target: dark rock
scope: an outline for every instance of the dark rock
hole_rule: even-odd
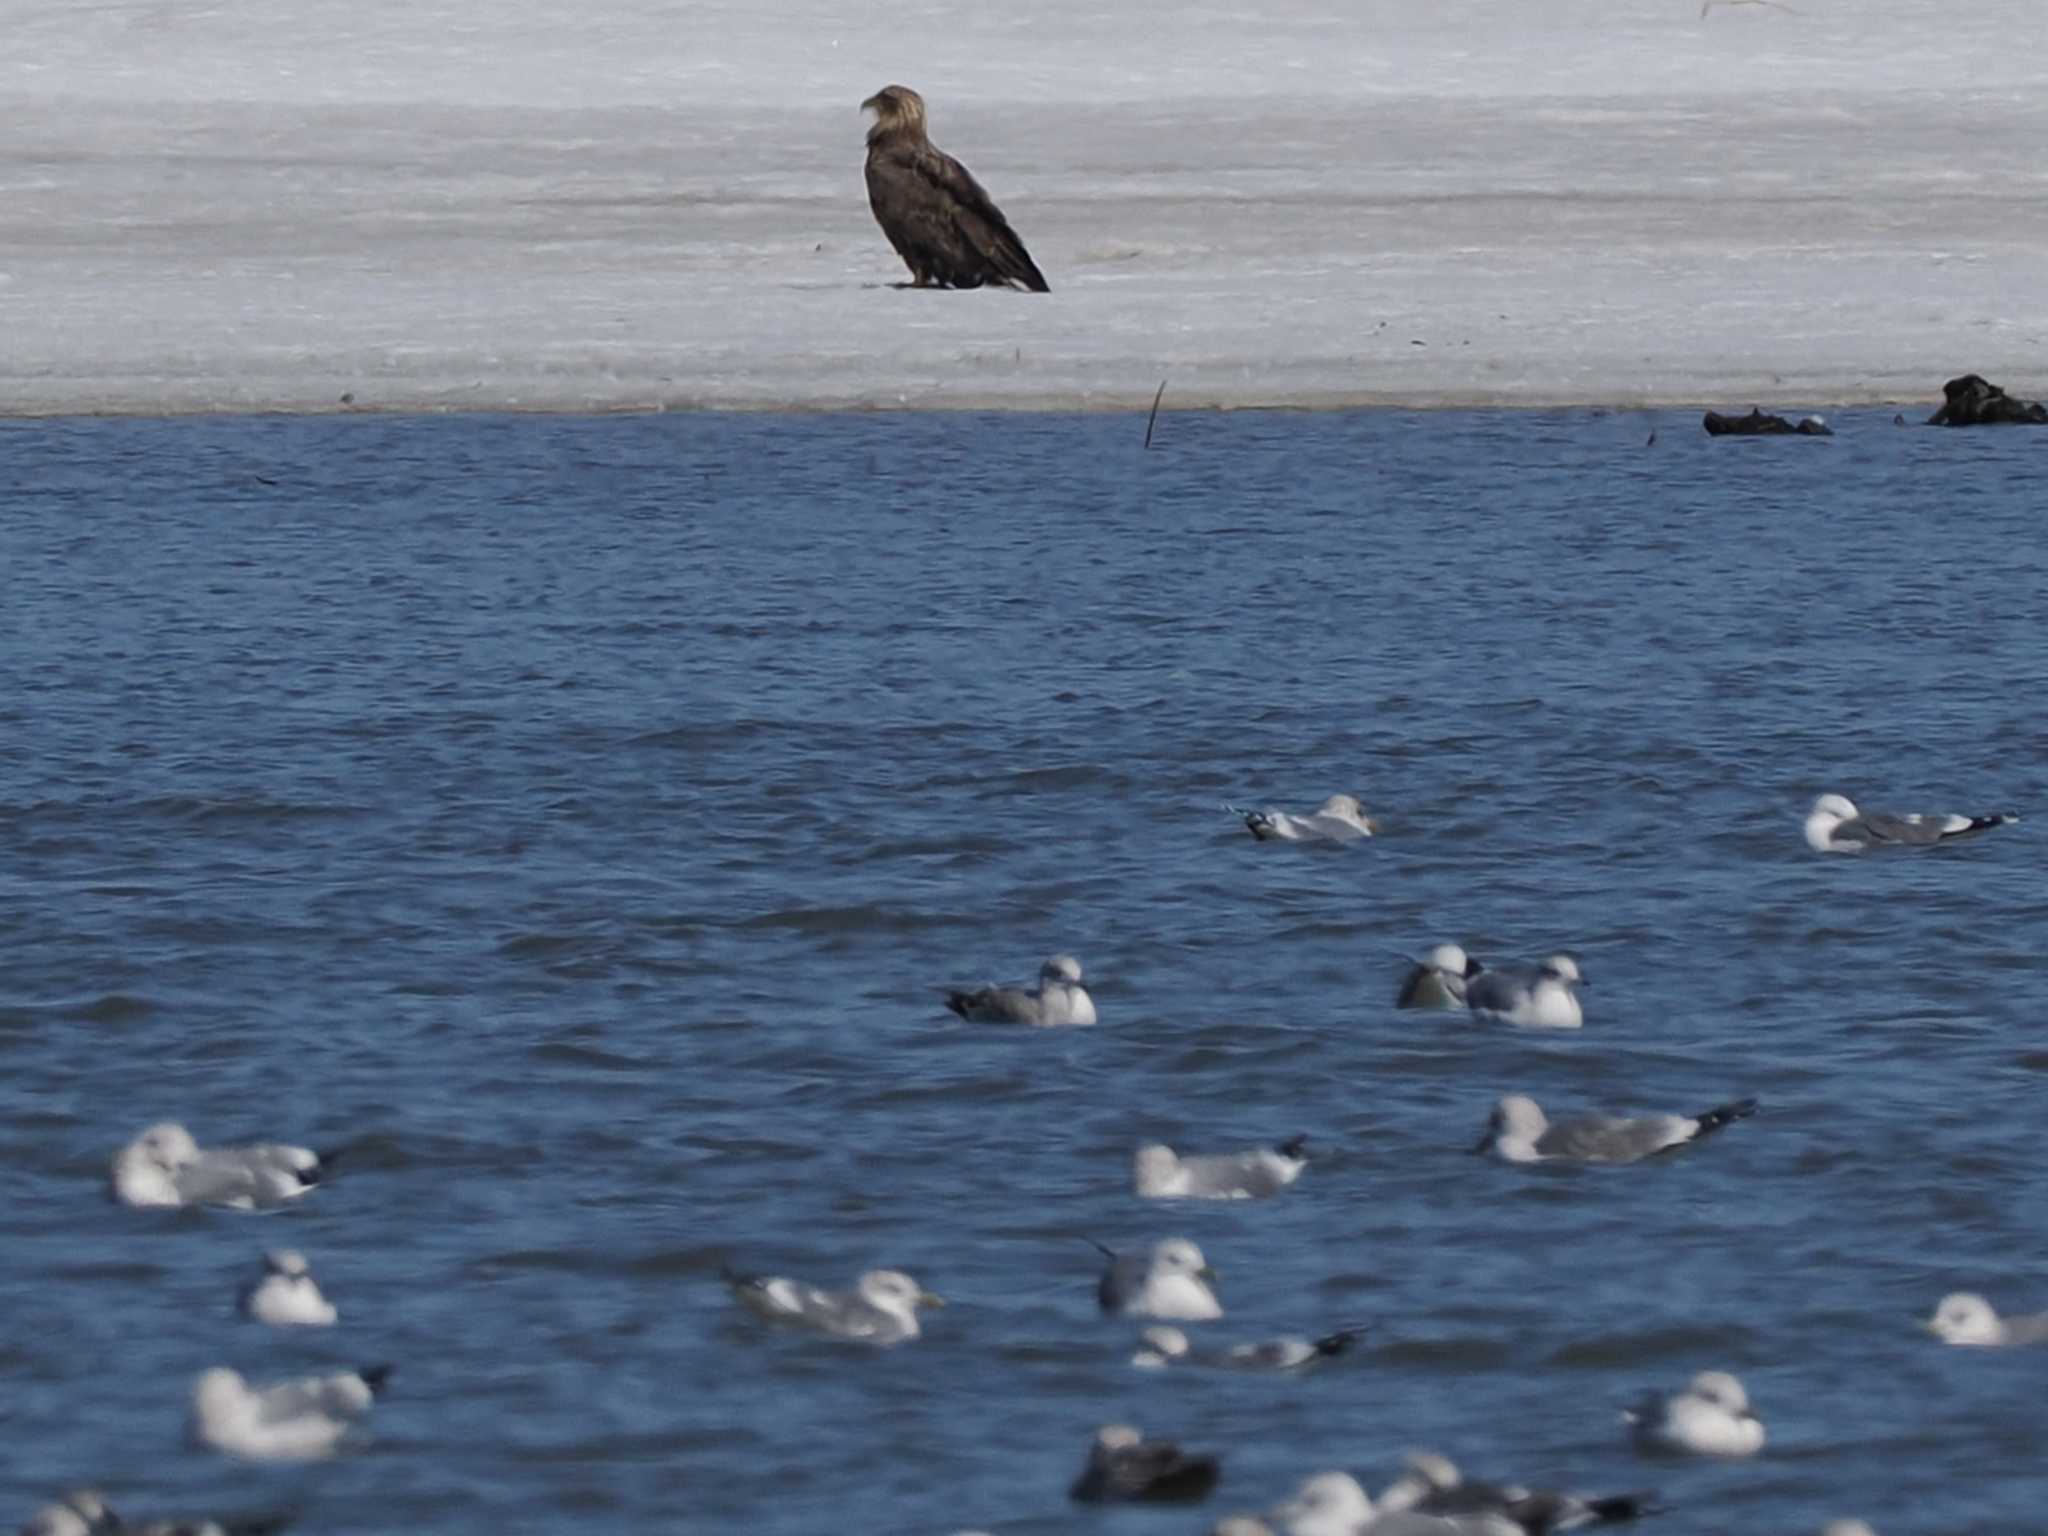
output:
[[[1707,433],[1712,436],[1731,435],[1757,436],[1780,435],[1832,436],[1832,431],[1820,416],[1806,416],[1795,424],[1780,416],[1766,414],[1754,407],[1747,416],[1729,416],[1710,411],[1705,413],[1703,424]]]
[[[1944,386],[1945,403],[1929,420],[1929,425],[1958,426],[2009,424],[2029,424],[2048,425],[2048,409],[2038,402],[2025,401],[2009,396],[2001,387],[1991,384],[1980,376],[1972,374],[1949,380]]]

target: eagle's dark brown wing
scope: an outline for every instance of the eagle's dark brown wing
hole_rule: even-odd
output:
[[[924,141],[893,136],[870,146],[866,164],[866,178],[872,208],[879,224],[919,284],[966,288],[1000,282],[1040,293],[1050,287],[1000,210],[976,180],[958,161]]]

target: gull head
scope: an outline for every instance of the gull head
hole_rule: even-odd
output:
[[[914,1324],[915,1309],[943,1306],[943,1300],[934,1293],[925,1290],[907,1273],[891,1270],[875,1270],[862,1275],[857,1285],[858,1294],[871,1305]]]
[[[1208,1266],[1201,1251],[1195,1243],[1185,1238],[1170,1238],[1162,1241],[1154,1247],[1151,1265],[1155,1274],[1164,1276],[1190,1275],[1206,1282],[1216,1279],[1215,1272]]]
[[[1540,974],[1546,978],[1558,981],[1568,986],[1585,984],[1583,975],[1575,959],[1571,955],[1557,954],[1546,958],[1539,968]]]
[[[1082,981],[1083,971],[1080,963],[1073,955],[1061,953],[1045,961],[1041,968],[1040,977],[1042,983],[1051,984],[1078,985]]]
[[[215,1367],[201,1373],[195,1380],[192,1397],[194,1411],[201,1423],[211,1426],[220,1424],[237,1416],[247,1407],[251,1394],[243,1377],[231,1368]]]
[[[1520,1144],[1533,1144],[1548,1127],[1547,1116],[1533,1099],[1523,1095],[1507,1095],[1498,1100],[1490,1116],[1485,1135],[1473,1150],[1483,1153],[1502,1141]]]
[[[1301,1484],[1292,1498],[1274,1508],[1272,1514],[1287,1536],[1350,1536],[1369,1525],[1375,1514],[1372,1502],[1356,1479],[1342,1472],[1328,1472],[1311,1477]]]
[[[1429,968],[1449,976],[1467,978],[1479,974],[1482,968],[1468,956],[1461,946],[1453,943],[1444,943],[1436,946],[1428,952],[1423,963]]]
[[[1101,1426],[1096,1433],[1094,1445],[1097,1452],[1106,1454],[1136,1447],[1142,1443],[1142,1435],[1138,1427],[1123,1423],[1112,1423]]]
[[[295,1279],[310,1276],[309,1265],[303,1254],[296,1250],[278,1249],[268,1251],[264,1257],[264,1265],[267,1273],[290,1279]]]
[[[1817,851],[1830,851],[1832,833],[1843,824],[1856,820],[1859,813],[1854,803],[1845,796],[1828,792],[1817,798],[1804,823],[1804,835],[1810,846]]]
[[[1995,1311],[1985,1298],[1977,1294],[1958,1292],[1944,1297],[1925,1327],[1945,1343],[1956,1345],[1997,1345],[2003,1341],[2003,1328]]]
[[[152,1164],[168,1172],[174,1172],[196,1160],[200,1153],[195,1140],[183,1126],[174,1122],[165,1122],[149,1127],[133,1144]]]
[[[1747,1392],[1737,1377],[1725,1371],[1704,1371],[1693,1378],[1687,1390],[1691,1396],[1705,1401],[1735,1417],[1753,1417]]]
[[[1177,1328],[1166,1326],[1153,1326],[1145,1329],[1141,1335],[1141,1340],[1149,1350],[1167,1360],[1183,1357],[1189,1353],[1190,1343],[1185,1333]]]
[[[1351,823],[1369,833],[1376,831],[1376,824],[1365,813],[1359,797],[1346,793],[1340,793],[1329,796],[1320,808],[1320,814]]]
[[[1141,1146],[1134,1155],[1133,1164],[1134,1184],[1141,1195],[1156,1196],[1171,1188],[1179,1172],[1179,1160],[1177,1154],[1165,1144],[1152,1143]]]

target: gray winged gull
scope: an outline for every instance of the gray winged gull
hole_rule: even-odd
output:
[[[288,1527],[293,1516],[282,1513],[255,1514],[220,1518],[125,1520],[110,1507],[95,1489],[74,1490],[36,1512],[20,1529],[20,1536],[269,1536]]]
[[[1080,962],[1070,954],[1058,954],[1043,962],[1037,989],[989,985],[975,990],[955,989],[946,991],[945,1007],[969,1022],[1011,1023],[1042,1027],[1096,1025],[1097,1013],[1089,993],[1081,986],[1083,972]]]
[[[336,1308],[327,1300],[311,1274],[307,1260],[298,1250],[278,1249],[265,1253],[263,1278],[247,1285],[240,1294],[239,1305],[243,1317],[275,1327],[333,1325],[339,1316]]]
[[[2003,1346],[2048,1343],[2048,1313],[2001,1317],[1984,1297],[1973,1293],[1957,1292],[1944,1297],[1925,1326],[1946,1344],[1969,1346]]]
[[[246,1211],[270,1210],[301,1197],[317,1186],[334,1154],[321,1155],[307,1148],[273,1143],[202,1150],[184,1126],[167,1122],[150,1127],[115,1156],[110,1175],[112,1195],[130,1207],[176,1207],[206,1205]]]
[[[352,1425],[366,1416],[393,1367],[384,1365],[292,1380],[261,1388],[251,1387],[238,1372],[223,1367],[201,1373],[194,1385],[190,1426],[194,1442],[249,1460],[313,1460],[331,1455]]]
[[[1767,1440],[1764,1426],[1751,1408],[1746,1390],[1734,1374],[1711,1370],[1698,1373],[1683,1391],[1670,1394],[1649,1393],[1624,1414],[1637,1450],[1655,1454],[1680,1454],[1739,1459],[1757,1453]]]
[[[900,1270],[877,1270],[862,1274],[851,1291],[831,1292],[781,1276],[743,1276],[729,1271],[724,1277],[740,1301],[762,1318],[816,1331],[844,1340],[881,1346],[891,1345],[917,1338],[921,1332],[917,1309],[943,1306],[943,1301]]]
[[[1589,1115],[1551,1123],[1533,1099],[1523,1095],[1508,1095],[1498,1100],[1475,1152],[1492,1152],[1505,1161],[1520,1163],[1560,1160],[1608,1164],[1632,1163],[1680,1147],[1755,1113],[1759,1105],[1755,1099],[1732,1101],[1696,1115],[1663,1114],[1637,1117]]]
[[[1242,1199],[1271,1197],[1291,1185],[1306,1165],[1305,1136],[1296,1136],[1274,1146],[1256,1148],[1237,1153],[1181,1156],[1164,1144],[1153,1143],[1138,1147],[1133,1159],[1134,1193],[1147,1199]]]
[[[1373,837],[1379,826],[1363,812],[1359,799],[1353,795],[1341,793],[1330,795],[1318,810],[1297,815],[1273,809],[1248,809],[1225,803],[1224,810],[1239,817],[1258,841],[1350,843]]]
[[[2018,814],[2007,812],[1972,815],[1953,813],[1860,813],[1855,804],[1844,795],[1830,793],[1819,796],[1804,823],[1804,837],[1814,851],[1854,853],[1877,847],[1933,847],[1993,827],[2019,821]]]
[[[1241,1342],[1213,1349],[1197,1350],[1182,1329],[1160,1324],[1143,1330],[1140,1349],[1132,1357],[1132,1365],[1155,1370],[1181,1360],[1239,1370],[1283,1372],[1297,1370],[1343,1354],[1366,1330],[1362,1327],[1345,1328],[1314,1339],[1285,1335],[1263,1340]]]
[[[1426,1516],[1504,1519],[1528,1536],[1541,1536],[1594,1524],[1632,1520],[1655,1510],[1655,1495],[1646,1491],[1600,1496],[1586,1496],[1519,1485],[1499,1485],[1465,1480],[1451,1459],[1434,1453],[1418,1452],[1406,1457],[1406,1471],[1380,1495],[1376,1505],[1382,1516],[1409,1509]]]
[[[1500,1017],[1513,1025],[1546,1028],[1580,1028],[1583,1023],[1582,1008],[1572,988],[1586,984],[1580,968],[1572,956],[1556,953],[1533,968],[1514,967],[1484,970],[1466,983],[1466,999],[1471,1011]]]
[[[1100,1310],[1111,1315],[1147,1316],[1169,1321],[1210,1321],[1224,1314],[1212,1285],[1215,1275],[1198,1247],[1186,1238],[1168,1238],[1144,1253],[1121,1254],[1097,1244],[1110,1261],[1099,1280],[1097,1294]]]

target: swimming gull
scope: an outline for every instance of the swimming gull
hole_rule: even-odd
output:
[[[1503,1485],[1466,1481],[1449,1457],[1419,1451],[1406,1458],[1406,1471],[1378,1497],[1377,1506],[1382,1518],[1392,1513],[1411,1510],[1427,1516],[1492,1518],[1512,1522],[1513,1527],[1531,1536],[1572,1530],[1586,1525],[1632,1520],[1655,1510],[1655,1495],[1647,1492],[1591,1497],[1512,1484]]]
[[[1505,1161],[1520,1163],[1560,1160],[1605,1164],[1627,1164],[1674,1150],[1757,1112],[1756,1099],[1733,1101],[1695,1115],[1664,1114],[1636,1117],[1589,1115],[1551,1123],[1533,1099],[1523,1095],[1507,1095],[1497,1102],[1483,1137],[1472,1150],[1479,1153],[1490,1151]]]
[[[1814,851],[1852,853],[1875,847],[1931,847],[1980,831],[2020,820],[2016,812],[1969,815],[1953,813],[1861,813],[1846,796],[1832,793],[1819,795],[1804,823],[1805,839]]]
[[[1947,1344],[1971,1346],[1998,1346],[2048,1343],[2048,1313],[2001,1317],[1984,1297],[1971,1293],[1957,1292],[1944,1297],[1926,1327]]]
[[[1072,954],[1056,954],[1041,966],[1038,989],[989,985],[976,990],[947,990],[945,1007],[970,1022],[1012,1023],[1043,1027],[1096,1025],[1097,1013],[1089,993],[1081,986],[1082,967]]]
[[[1210,1536],[1275,1536],[1272,1528],[1254,1514],[1238,1513],[1223,1518],[1211,1527]]]
[[[1466,1000],[1471,1011],[1497,1016],[1517,1026],[1578,1029],[1583,1023],[1582,1008],[1572,987],[1587,985],[1579,966],[1571,956],[1557,953],[1533,968],[1488,969],[1467,981]]]
[[[241,1458],[253,1460],[308,1460],[330,1456],[352,1424],[366,1416],[392,1369],[390,1364],[288,1381],[262,1388],[250,1387],[239,1373],[227,1368],[211,1368],[196,1379],[192,1400],[191,1431],[194,1441]]]
[[[1225,803],[1224,809],[1240,818],[1258,841],[1314,842],[1354,842],[1372,837],[1378,830],[1378,824],[1364,814],[1359,800],[1353,794],[1332,794],[1317,811],[1298,815],[1271,809],[1246,809]]]
[[[1082,1502],[1122,1500],[1160,1502],[1195,1502],[1212,1492],[1220,1476],[1220,1459],[1212,1454],[1189,1454],[1170,1441],[1146,1440],[1137,1428],[1127,1424],[1102,1425],[1094,1438],[1086,1465],[1068,1492],[1071,1499]]]
[[[881,1346],[892,1345],[917,1338],[921,1332],[917,1309],[943,1306],[942,1298],[924,1289],[906,1273],[893,1270],[875,1270],[861,1275],[852,1291],[831,1292],[780,1276],[744,1276],[727,1271],[725,1277],[740,1301],[765,1319],[818,1331],[840,1339]]]
[[[1650,1393],[1623,1415],[1632,1427],[1632,1438],[1639,1451],[1734,1458],[1754,1455],[1766,1443],[1765,1427],[1751,1409],[1746,1391],[1736,1377],[1724,1371],[1704,1371],[1695,1376],[1685,1390],[1671,1395]]]
[[[1396,1007],[1406,1009],[1466,1010],[1468,983],[1484,971],[1484,967],[1458,944],[1446,943],[1436,946],[1409,971],[1397,996]]]
[[[70,1492],[37,1512],[21,1529],[20,1536],[268,1536],[289,1526],[292,1515],[279,1513],[230,1517],[219,1519],[160,1519],[130,1522],[118,1515],[95,1490],[83,1489]]]
[[[1176,1361],[1190,1361],[1234,1369],[1258,1371],[1294,1371],[1342,1354],[1366,1331],[1363,1327],[1349,1327],[1314,1339],[1298,1336],[1280,1336],[1265,1340],[1242,1342],[1211,1350],[1196,1351],[1185,1332],[1178,1328],[1162,1325],[1146,1328],[1141,1335],[1142,1348],[1132,1356],[1132,1363],[1142,1368],[1160,1369]]]
[[[202,1150],[182,1125],[167,1122],[150,1127],[116,1155],[111,1170],[111,1192],[121,1203],[137,1208],[207,1205],[245,1211],[274,1209],[311,1191],[323,1178],[326,1158],[306,1148],[272,1143]]]
[[[1821,1531],[1820,1536],[1876,1536],[1875,1530],[1868,1524],[1858,1518],[1831,1520]]]
[[[264,1276],[245,1287],[239,1296],[242,1316],[275,1327],[300,1326],[331,1326],[337,1321],[338,1311],[323,1295],[303,1255],[296,1250],[282,1249],[269,1251],[264,1258]]]
[[[1099,1305],[1105,1313],[1129,1316],[1147,1316],[1169,1321],[1208,1321],[1223,1316],[1223,1310],[1211,1284],[1215,1277],[1195,1243],[1183,1238],[1169,1238],[1158,1243],[1147,1253],[1120,1254],[1099,1244],[1095,1245],[1111,1260],[1100,1279],[1097,1292]]]
[[[1269,1197],[1291,1185],[1306,1165],[1305,1136],[1298,1135],[1276,1145],[1227,1154],[1180,1156],[1165,1144],[1153,1143],[1138,1147],[1133,1159],[1133,1182],[1136,1195],[1151,1199],[1240,1199]]]

